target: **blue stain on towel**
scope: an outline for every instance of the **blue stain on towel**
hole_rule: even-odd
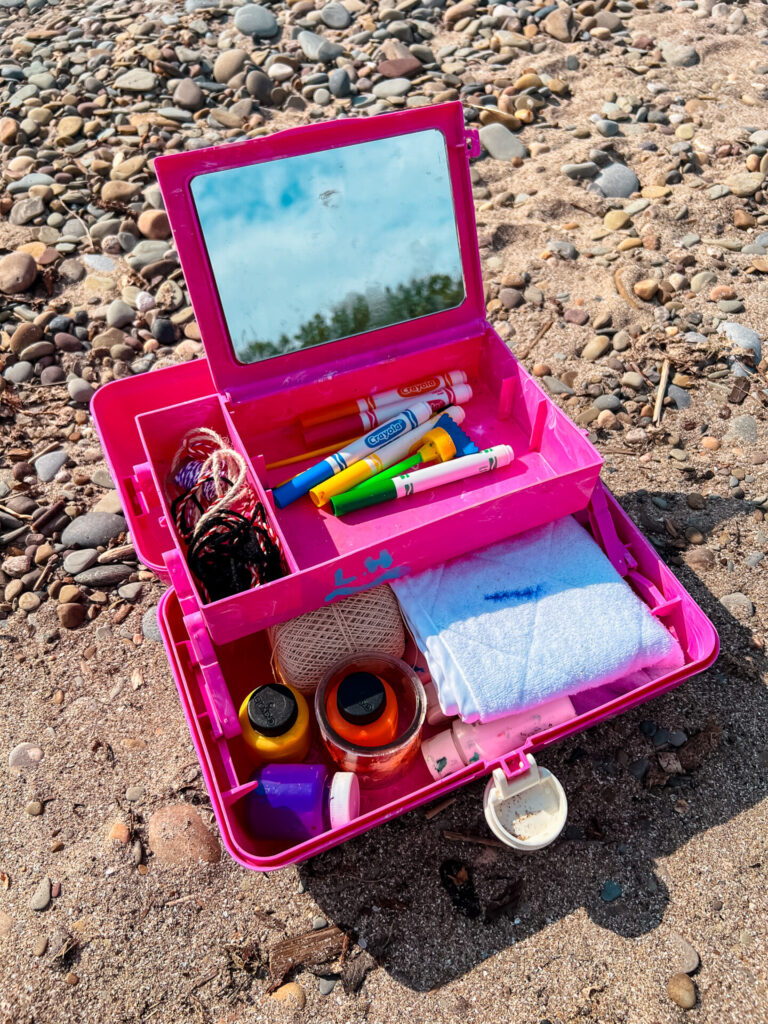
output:
[[[539,597],[543,594],[545,587],[541,584],[534,585],[518,589],[498,591],[484,595],[485,600],[498,604],[507,602],[532,600]]]

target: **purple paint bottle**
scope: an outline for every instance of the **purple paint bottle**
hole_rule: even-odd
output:
[[[246,820],[251,830],[260,837],[294,841],[302,841],[346,824],[359,815],[359,784],[356,776],[349,772],[331,772],[325,765],[273,763],[256,770],[251,778],[260,784],[245,797]]]

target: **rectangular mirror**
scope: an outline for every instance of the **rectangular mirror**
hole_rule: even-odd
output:
[[[199,175],[191,181],[191,190],[233,349],[239,362],[251,363],[455,308],[464,301],[465,291],[445,139],[439,130],[429,130]]]

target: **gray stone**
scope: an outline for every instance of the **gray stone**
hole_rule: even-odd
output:
[[[350,14],[341,3],[331,2],[321,9],[321,18],[324,24],[330,28],[338,30],[342,30],[346,28],[351,24],[352,18]]]
[[[143,68],[133,68],[116,78],[114,83],[114,87],[120,90],[131,92],[142,93],[148,92],[152,90],[156,87],[158,80],[157,75]]]
[[[745,561],[746,565],[751,568],[756,568],[764,560],[765,556],[764,552],[755,551],[750,553],[746,556]]]
[[[597,189],[602,194],[607,197],[627,198],[640,189],[640,182],[633,170],[622,163],[615,162],[609,165],[601,170],[594,182],[592,187]]]
[[[34,911],[41,912],[47,909],[51,901],[51,881],[49,877],[45,876],[39,882],[29,902],[29,908]]]
[[[559,394],[570,395],[574,395],[574,390],[570,387],[555,377],[546,374],[542,379],[547,388],[550,393],[555,395]]]
[[[33,366],[30,362],[22,360],[16,363],[12,366],[6,369],[3,374],[4,379],[16,384],[20,384],[26,382],[33,374]]]
[[[570,242],[553,240],[548,240],[546,244],[549,250],[559,255],[564,259],[573,260],[577,259],[579,253],[575,246]]]
[[[67,389],[72,400],[80,404],[89,404],[94,393],[94,389],[91,384],[81,378],[73,378],[67,382]]]
[[[138,582],[128,583],[118,588],[118,596],[127,601],[132,602],[141,596],[145,585],[139,581]]]
[[[273,13],[263,6],[256,4],[248,4],[236,10],[234,21],[234,25],[241,33],[257,38],[269,38],[275,35],[279,30],[278,22]]]
[[[573,180],[587,179],[594,178],[599,172],[599,168],[597,164],[592,161],[588,161],[580,163],[562,165],[561,172]]]
[[[338,981],[337,977],[322,977],[318,978],[318,987],[319,991],[322,996],[329,996],[333,991]]]
[[[700,60],[699,55],[693,46],[688,45],[678,44],[672,41],[663,41],[661,44],[661,51],[663,59],[669,64],[675,67],[691,67],[697,65]]]
[[[674,384],[668,386],[667,394],[673,401],[678,410],[687,409],[691,404],[691,396],[687,390]]]
[[[311,31],[304,30],[299,33],[298,42],[306,56],[310,60],[329,64],[344,53],[344,48]]]
[[[156,262],[161,259],[171,246],[169,241],[161,240],[143,240],[137,244],[133,250],[126,257],[126,261],[133,270],[140,270],[152,263]]]
[[[344,98],[350,95],[351,85],[349,75],[345,68],[337,68],[330,71],[328,83],[331,94],[337,98]]]
[[[619,397],[611,394],[606,394],[597,397],[594,401],[593,404],[595,408],[601,411],[608,410],[613,412],[619,410],[621,407],[621,401]]]
[[[106,565],[97,565],[81,573],[74,577],[76,584],[92,587],[107,587],[119,584],[126,580],[134,570],[129,566],[117,563]]]
[[[108,326],[120,328],[132,323],[135,316],[135,311],[127,303],[120,299],[115,299],[110,303],[106,313],[106,321]]]
[[[745,414],[732,418],[730,421],[729,428],[725,436],[725,441],[733,441],[742,443],[753,444],[757,442],[757,423],[753,415]]]
[[[142,632],[145,639],[157,642],[161,642],[162,638],[157,617],[157,606],[151,606],[144,614],[142,618]]]
[[[597,132],[604,137],[616,137],[619,133],[619,125],[614,121],[607,119],[599,119],[594,122]]]
[[[74,576],[88,569],[97,562],[98,552],[95,548],[85,548],[73,552],[64,559],[63,566],[65,572]]]
[[[110,513],[93,512],[78,517],[68,524],[62,533],[61,542],[66,547],[92,548],[107,544],[109,540],[117,537],[127,529],[126,519],[122,516]]]
[[[479,132],[480,140],[483,147],[492,158],[500,160],[510,160],[516,158],[523,159],[529,157],[529,151],[518,138],[501,123],[492,123],[482,127]]]
[[[741,324],[729,321],[725,321],[718,326],[718,333],[726,337],[736,347],[750,351],[754,354],[754,363],[760,363],[762,356],[761,338],[757,332]]]
[[[45,482],[53,480],[56,474],[68,461],[68,456],[66,452],[62,450],[58,450],[40,456],[35,462],[35,470],[39,479]]]
[[[631,388],[636,391],[643,389],[645,386],[645,381],[641,374],[633,371],[629,371],[624,373],[621,379],[621,384],[622,386]]]
[[[6,191],[11,195],[27,192],[33,185],[50,185],[54,184],[54,178],[47,174],[36,172],[32,172],[22,177],[16,181],[10,182],[7,186]]]
[[[9,217],[9,222],[14,225],[19,226],[23,226],[38,217],[42,216],[45,211],[45,204],[42,198],[38,197],[32,197],[16,202],[12,208]]]
[[[724,596],[720,599],[721,603],[730,614],[737,620],[742,621],[752,617],[755,611],[753,603],[743,593],[735,592]]]
[[[374,86],[372,91],[374,96],[380,99],[396,98],[404,96],[411,89],[411,83],[409,79],[405,78],[395,78],[393,79],[386,79],[378,83]]]

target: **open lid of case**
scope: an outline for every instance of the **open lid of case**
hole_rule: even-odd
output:
[[[309,125],[238,143],[157,158],[155,166],[216,390],[232,399],[322,378],[342,366],[365,364],[378,352],[393,356],[434,333],[485,320],[485,308],[468,163],[468,148],[476,138],[465,129],[461,103],[457,102],[377,116]]]

